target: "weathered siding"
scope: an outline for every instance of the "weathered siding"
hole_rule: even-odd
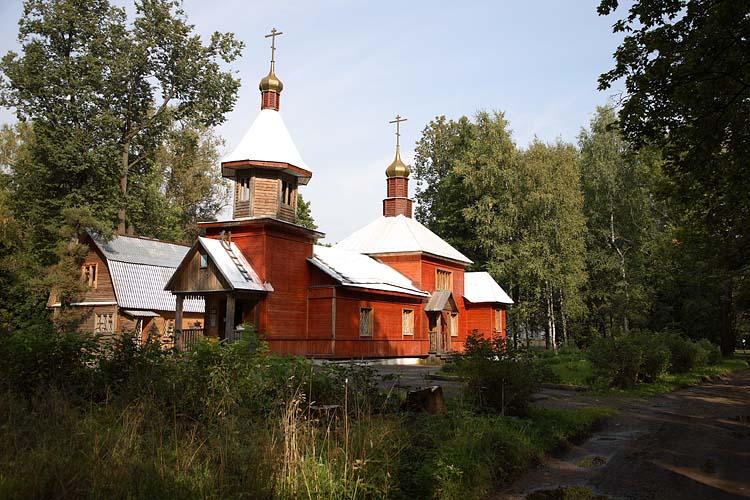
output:
[[[200,265],[201,256],[199,251],[191,250],[188,265],[183,268],[179,274],[173,277],[173,291],[219,291],[229,289],[214,262],[209,258],[207,268],[201,270]]]
[[[252,208],[253,216],[264,216],[277,217],[280,193],[280,182],[277,176],[270,176],[266,174],[257,173],[254,177],[253,187]]]

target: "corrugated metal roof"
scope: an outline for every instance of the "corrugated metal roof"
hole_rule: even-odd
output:
[[[464,298],[470,302],[475,303],[496,303],[513,304],[513,300],[508,295],[492,277],[488,272],[468,272],[464,274]]]
[[[122,309],[121,312],[129,316],[134,317],[157,317],[160,315],[154,311],[146,310],[142,310]]]
[[[337,244],[336,248],[353,251],[365,254],[380,254],[410,252],[422,252],[466,264],[472,264],[471,260],[416,220],[402,215],[392,217],[382,216],[352,234]]]
[[[223,245],[221,240],[199,237],[199,243],[206,251],[209,257],[217,267],[223,276],[231,285],[233,289],[256,291],[274,291],[270,285],[264,285],[255,271],[235,243],[231,242],[229,244],[231,251],[237,259],[236,263]]]
[[[368,256],[356,252],[335,248],[315,245],[314,250],[314,256],[310,262],[343,285],[353,287],[410,294],[420,296],[428,296],[428,294],[414,286],[411,280],[396,270]]]
[[[175,268],[108,260],[109,268],[119,307],[129,309],[141,309],[165,311],[176,311],[176,300],[174,295],[163,289],[175,271]],[[204,301],[200,299],[185,299],[183,307],[184,312],[204,312]]]
[[[155,240],[125,236],[116,236],[107,241],[94,233],[89,234],[107,260],[174,268],[178,266],[190,247]]]

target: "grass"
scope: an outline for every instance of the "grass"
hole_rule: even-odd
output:
[[[562,410],[531,407],[526,418],[514,418],[457,411],[441,416],[420,416],[408,424],[409,441],[402,456],[403,466],[399,469],[398,492],[394,497],[405,498],[436,498],[451,499],[482,498],[500,484],[506,483],[519,475],[541,459],[546,453],[563,448],[589,434],[608,417],[613,414],[613,410],[601,408]]]
[[[645,396],[656,395],[669,392],[683,388],[698,385],[713,377],[726,375],[738,370],[747,369],[749,364],[744,360],[736,358],[728,358],[715,365],[703,366],[686,373],[678,374],[665,374],[659,377],[655,382],[646,384],[639,384],[631,388],[625,389],[608,389],[607,392],[626,394],[638,396]]]

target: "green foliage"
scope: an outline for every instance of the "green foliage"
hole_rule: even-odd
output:
[[[628,12],[614,23],[614,32],[624,34],[623,42],[616,51],[614,68],[600,76],[599,87],[603,90],[624,79],[625,88],[619,118],[625,137],[634,144],[656,146],[662,150],[665,160],[665,172],[670,181],[668,196],[683,214],[680,220],[689,242],[700,254],[697,266],[688,266],[679,274],[685,282],[691,267],[707,267],[708,272],[700,274],[699,282],[709,281],[720,300],[710,313],[711,320],[705,325],[720,331],[722,353],[726,355],[734,350],[739,327],[738,317],[745,321],[750,302],[737,299],[748,294],[748,261],[750,236],[747,215],[750,211],[748,163],[750,148],[750,51],[747,35],[750,6],[745,2],[695,0],[656,2],[640,0],[628,4]],[[601,0],[598,11],[602,15],[614,14],[621,3],[617,0]],[[679,305],[688,306],[676,292],[673,297]],[[685,330],[691,320],[685,319],[681,329]],[[700,305],[709,306],[712,302],[707,300]]]
[[[310,202],[305,200],[304,199],[301,194],[298,194],[297,201],[297,223],[309,229],[316,230],[319,228],[315,223],[311,210]]]
[[[592,364],[596,377],[608,385],[621,388],[630,388],[641,382],[654,383],[667,374],[683,374],[700,369],[710,363],[714,365],[722,361],[717,346],[706,340],[695,342],[676,333],[659,333],[641,332],[625,336],[598,339],[586,353]]]
[[[472,334],[466,340],[465,353],[461,362],[461,373],[466,377],[466,398],[480,409],[493,411],[503,415],[523,415],[527,412],[529,398],[536,388],[539,380],[537,367],[533,363],[531,353],[524,349],[515,349],[509,346],[500,338],[494,341]]]

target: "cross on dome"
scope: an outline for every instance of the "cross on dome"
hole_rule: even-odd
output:
[[[408,119],[404,118],[399,115],[396,115],[395,119],[388,122],[391,124],[396,124],[396,153],[394,161],[386,168],[386,175],[388,178],[399,177],[403,177],[408,178],[410,174],[410,170],[408,166],[404,164],[400,157],[400,124]]]

